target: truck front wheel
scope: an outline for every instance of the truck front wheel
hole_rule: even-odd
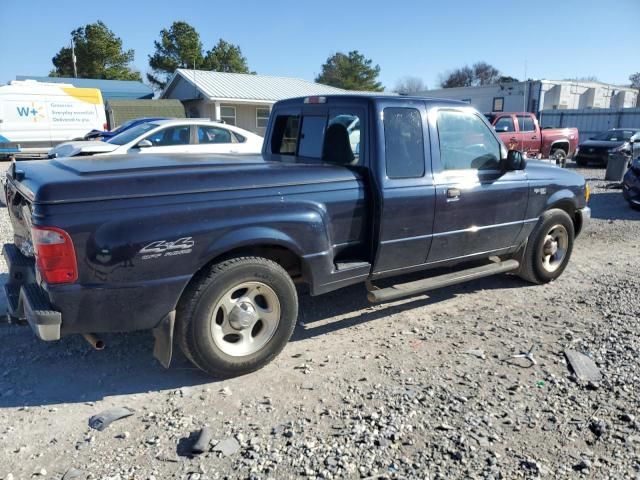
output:
[[[199,368],[216,377],[232,377],[255,371],[270,362],[286,345],[294,330],[298,312],[298,304],[296,290],[291,278],[281,266],[270,260],[258,257],[239,257],[227,260],[212,266],[189,286],[178,306],[175,333],[178,343],[186,356]]]
[[[518,273],[520,277],[530,282],[538,284],[547,283],[559,277],[565,269],[569,261],[572,252],[575,234],[573,222],[569,215],[563,210],[557,209],[552,209],[545,212],[530,235],[520,261],[520,269]]]

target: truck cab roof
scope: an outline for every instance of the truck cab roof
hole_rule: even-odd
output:
[[[466,107],[470,106],[468,103],[460,101],[433,97],[394,95],[386,95],[373,92],[372,93],[344,94],[335,94],[318,96],[296,97],[280,101],[275,104],[277,106],[290,106],[303,104],[311,106],[316,105],[340,103],[358,103],[362,104],[393,101],[408,102],[414,101],[427,102],[433,104],[457,106],[462,106]]]

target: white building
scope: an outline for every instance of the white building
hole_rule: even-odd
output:
[[[235,125],[260,135],[264,135],[272,105],[277,101],[293,97],[347,93],[345,90],[296,78],[195,70],[177,69],[159,98],[176,99],[181,100],[189,117],[205,117]]]
[[[464,87],[429,90],[421,93],[420,95],[466,101],[482,112],[498,111],[526,111],[537,113],[543,110],[585,109],[598,108],[630,108],[638,105],[638,90],[628,87],[624,87],[596,82],[542,80],[506,83],[475,87]]]

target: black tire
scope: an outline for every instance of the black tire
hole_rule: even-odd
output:
[[[298,314],[298,301],[295,287],[290,277],[282,267],[273,261],[259,257],[237,257],[215,264],[193,281],[184,293],[177,308],[175,334],[178,344],[187,358],[199,368],[214,376],[223,378],[243,375],[259,369],[268,363],[280,353],[289,340],[294,330]],[[246,355],[230,355],[219,346],[220,339],[215,340],[212,332],[215,327],[213,323],[218,321],[214,316],[221,307],[219,303],[235,288],[242,290],[241,285],[255,283],[268,287],[276,297],[280,315],[273,333],[259,350]]]
[[[556,148],[551,151],[551,158],[553,158],[558,166],[561,166],[563,169],[566,165],[567,159],[567,154],[564,149],[560,148]]]
[[[575,234],[573,221],[565,211],[558,209],[550,209],[543,214],[528,239],[527,244],[520,259],[521,266],[517,274],[525,280],[535,284],[547,283],[556,279],[563,273],[569,261],[572,252]],[[549,264],[545,265],[544,259],[553,246],[553,241],[549,245],[548,238],[550,233],[562,232],[563,228],[566,234],[566,245],[561,250],[558,246],[561,242],[557,240],[556,245],[558,251],[563,250],[562,259],[553,265]],[[555,258],[551,254],[550,259]]]

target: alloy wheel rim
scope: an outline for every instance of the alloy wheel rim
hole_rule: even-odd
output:
[[[280,322],[281,308],[279,300],[274,290],[262,282],[251,281],[253,282],[243,282],[227,290],[216,304],[213,310],[211,320],[211,335],[216,346],[224,353],[230,356],[237,357],[247,356],[257,352],[269,342],[275,333]]]
[[[569,241],[569,236],[567,230],[563,225],[557,224],[550,228],[544,239],[542,246],[541,253],[542,266],[547,272],[552,273],[559,269],[563,263],[568,251]]]

